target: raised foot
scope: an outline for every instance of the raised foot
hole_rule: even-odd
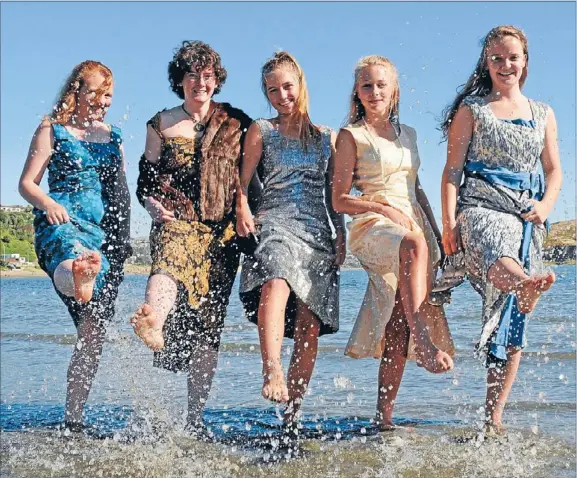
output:
[[[553,271],[549,271],[547,274],[535,276],[529,278],[519,283],[515,290],[518,300],[518,308],[521,313],[527,314],[533,311],[541,295],[553,285],[556,279],[555,275]]]
[[[163,325],[158,318],[150,305],[144,303],[131,318],[130,320],[135,332],[145,344],[147,346],[153,350],[158,351],[164,348]]]
[[[450,355],[443,351],[433,346],[422,352],[417,348],[417,364],[432,373],[443,373],[453,369],[454,363]]]
[[[88,303],[92,298],[94,289],[94,285],[96,277],[101,268],[101,257],[98,252],[89,250],[82,255],[73,260],[72,267],[72,272],[74,284],[74,298],[81,303]]]
[[[289,399],[288,389],[286,384],[282,367],[280,363],[277,364],[269,363],[268,366],[264,367],[263,374],[264,381],[262,391],[262,396],[266,399],[276,403],[286,403]]]

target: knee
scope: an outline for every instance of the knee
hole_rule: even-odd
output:
[[[427,258],[428,254],[428,249],[427,244],[425,238],[423,234],[415,233],[408,233],[403,239],[401,243],[401,256],[412,259]]]
[[[272,279],[263,284],[261,291],[261,297],[268,297],[272,295],[272,294],[285,293],[287,294],[290,293],[290,289],[287,283],[284,279]]]

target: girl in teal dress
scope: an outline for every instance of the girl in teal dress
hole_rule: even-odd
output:
[[[41,123],[34,135],[20,181],[19,189],[23,197],[34,206],[35,247],[39,265],[52,279],[56,292],[66,305],[77,328],[78,338],[69,367],[65,419],[66,425],[72,429],[80,429],[82,425],[82,414],[98,365],[105,333],[105,325],[114,316],[114,304],[123,275],[123,263],[131,253],[129,241],[130,199],[124,171],[122,141],[119,128],[105,124],[103,120],[112,98],[113,82],[111,70],[99,62],[85,61],[75,67],[68,77],[52,114]],[[44,193],[39,185],[46,169],[48,173],[49,194]]]

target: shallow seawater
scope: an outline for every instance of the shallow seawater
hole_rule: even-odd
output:
[[[342,355],[367,283],[364,271],[343,271],[341,288],[341,331],[320,339],[319,357],[303,409],[301,452],[294,458],[281,446],[280,419],[282,410],[269,405],[260,396],[260,357],[256,327],[244,320],[235,290],[232,297],[216,376],[205,414],[208,439],[198,441],[185,432],[186,376],[152,368],[150,352],[135,338],[127,319],[142,300],[147,277],[130,275],[122,285],[117,315],[111,324],[101,363],[85,415],[89,427],[84,434],[65,434],[59,427],[63,417],[66,369],[75,339],[75,328],[47,279],[2,279],[0,444],[1,476],[26,477],[108,476],[133,477],[258,476],[508,477],[575,477],[575,266],[555,267],[559,282],[543,297],[528,327],[529,343],[504,416],[509,429],[505,437],[485,437],[479,432],[485,391],[485,367],[471,354],[479,333],[480,299],[467,285],[457,288],[446,311],[456,347],[455,371],[435,377],[409,362],[397,400],[396,422],[405,427],[393,432],[377,432],[372,423],[375,408],[378,361],[372,359],[354,360]],[[293,342],[285,341],[283,355],[287,365]]]

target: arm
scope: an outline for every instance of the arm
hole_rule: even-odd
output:
[[[337,134],[333,131],[331,131],[331,156],[329,159],[325,184],[325,196],[327,199],[327,208],[329,216],[337,234],[340,232],[344,232],[344,218],[343,214],[336,212],[336,211],[333,205],[333,198],[332,194],[333,188],[333,180],[335,172],[336,144]]]
[[[163,206],[158,199],[161,191],[158,179],[159,172],[156,166],[160,159],[162,147],[162,141],[160,137],[153,127],[149,124],[147,128],[145,151],[140,160],[139,165],[139,176],[137,182],[137,189],[136,193],[139,201],[149,214],[154,222],[167,222],[175,219],[174,212],[167,209]]]
[[[256,123],[252,123],[248,129],[244,141],[244,145],[243,149],[244,153],[241,164],[239,184],[236,201],[237,222],[236,226],[238,235],[245,238],[250,233],[254,233],[255,229],[253,217],[249,205],[249,187],[261,158],[263,145],[261,132],[259,127]]]
[[[39,185],[52,155],[53,150],[54,140],[51,125],[48,121],[43,121],[35,132],[30,145],[28,155],[19,182],[19,191],[22,197],[31,204],[38,209],[46,212],[47,219],[50,224],[56,225],[68,222],[70,220],[66,209],[49,196],[41,189]]]
[[[332,189],[332,206],[336,212],[352,215],[370,212],[374,212],[380,214],[405,227],[411,230],[411,224],[409,219],[403,214],[392,207],[378,202],[365,200],[349,194],[352,186],[357,153],[356,145],[353,136],[349,131],[342,129],[337,136]]]
[[[447,161],[443,171],[441,187],[442,217],[442,225],[443,229],[442,240],[444,251],[447,255],[452,255],[460,250],[460,241],[456,221],[456,212],[458,192],[462,178],[464,166],[473,131],[474,121],[473,115],[469,107],[461,105],[454,117],[448,134]]]
[[[344,215],[336,212],[333,206],[333,201],[332,194],[335,165],[336,147],[336,140],[337,136],[335,132],[331,130],[331,155],[329,159],[325,182],[325,195],[328,213],[336,232],[335,249],[336,255],[335,264],[339,266],[343,264],[346,258],[346,236],[344,220]]]
[[[557,137],[557,124],[553,110],[549,108],[545,133],[545,139],[544,148],[541,154],[541,159],[543,170],[545,177],[545,193],[542,199],[534,202],[534,208],[527,213],[522,215],[523,218],[536,224],[543,224],[550,213],[556,201],[562,185],[562,171],[560,161]]]

